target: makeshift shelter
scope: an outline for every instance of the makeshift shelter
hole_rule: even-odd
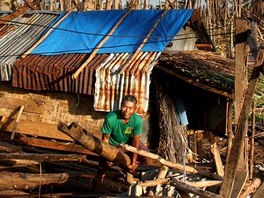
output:
[[[94,95],[94,109],[100,111],[107,111],[118,109],[123,95],[132,94],[136,96],[139,102],[137,113],[145,115],[148,109],[150,74],[152,69],[159,55],[178,32],[192,16],[193,10],[111,10],[109,11],[73,12],[68,15],[61,14],[62,20],[57,23],[56,27],[45,40],[40,43],[37,47],[28,52],[26,57],[17,61],[14,71],[14,77],[12,81],[12,86],[32,90],[52,90]],[[77,77],[73,81],[72,78],[81,66],[81,69]],[[96,51],[96,55],[92,53]]]

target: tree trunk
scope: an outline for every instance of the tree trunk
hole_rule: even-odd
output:
[[[58,125],[58,129],[63,132],[67,134],[77,141],[78,142],[84,147],[89,150],[113,162],[117,165],[119,165],[124,168],[127,168],[129,164],[130,165],[131,161],[129,156],[119,150],[114,146],[104,142],[100,140],[96,137],[91,134],[84,129],[79,126],[75,123],[72,123],[69,127],[64,123],[59,121]]]
[[[160,80],[156,84],[156,91],[158,111],[160,134],[160,139],[159,143],[160,143],[158,150],[158,154],[168,161],[182,163],[183,161],[185,151],[188,147],[187,135],[186,126],[184,125],[180,125],[179,123],[175,105],[173,101],[174,96],[167,94],[172,92],[172,88],[166,87],[167,80],[165,78]]]

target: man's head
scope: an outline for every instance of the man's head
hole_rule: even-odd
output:
[[[123,97],[121,105],[121,110],[123,117],[125,120],[129,120],[131,116],[135,111],[137,106],[137,98],[136,100],[135,96],[129,95],[127,95]]]

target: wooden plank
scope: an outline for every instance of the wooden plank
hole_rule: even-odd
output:
[[[254,194],[252,198],[263,198],[264,192],[264,181],[262,184],[257,190]]]
[[[216,170],[218,175],[222,176],[224,175],[224,171],[222,162],[220,154],[219,148],[216,142],[213,142],[215,143],[211,145],[211,152],[213,153],[214,157],[215,164],[216,166]]]
[[[231,194],[231,197],[239,197],[240,194],[245,184],[248,177],[248,171],[237,171],[236,174],[234,182],[234,186]]]
[[[170,182],[170,185],[174,186],[177,190],[181,190],[186,192],[191,193],[195,195],[198,195],[199,197],[210,198],[222,198],[222,196],[218,195],[208,191],[198,188],[191,186],[190,186],[187,184],[178,180],[175,178],[172,179],[174,180]]]
[[[22,105],[19,110],[18,114],[13,127],[11,136],[11,140],[15,139],[14,138],[17,126],[20,121],[24,108],[24,105]]]
[[[40,114],[43,113],[44,109],[44,105],[41,103],[29,100],[15,98],[7,97],[1,97],[1,99],[0,108],[7,109],[13,109],[11,110],[17,109],[18,106],[20,106],[24,105],[24,112]]]
[[[34,121],[20,120],[20,122],[16,130],[16,134],[17,133],[29,135],[43,137],[54,139],[70,141],[73,141],[73,139],[64,133],[58,130],[56,124],[47,123],[36,121]],[[15,122],[14,119],[10,119],[2,125],[2,129],[1,130],[8,132],[12,132],[13,128]]]
[[[82,146],[74,144],[74,145],[66,143],[56,142],[42,139],[25,137],[19,137],[14,140],[17,141],[17,142],[31,146],[39,147],[43,148],[47,148],[57,150],[70,152],[83,154],[94,155],[98,155],[86,149]]]

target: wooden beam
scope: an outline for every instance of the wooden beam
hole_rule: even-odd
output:
[[[0,159],[2,160],[21,159],[30,159],[38,162],[49,161],[80,161],[86,158],[86,156],[84,155],[64,154],[42,154],[20,153],[0,153]]]
[[[128,16],[132,9],[128,9],[126,12],[119,20],[106,36],[104,37],[94,49],[87,60],[83,63],[73,75],[72,77],[73,79],[77,79],[78,76],[83,70],[91,61],[94,57],[98,51],[109,38],[119,26],[127,16]]]
[[[3,172],[0,175],[0,181],[1,191],[2,189],[9,190],[18,189],[22,190],[22,189],[26,190],[33,189],[41,185],[41,186],[45,185],[54,184],[62,184],[68,181],[68,174],[66,173],[52,174],[32,174],[26,173],[28,174],[23,173]]]
[[[176,179],[177,178],[172,178],[174,179],[170,182],[170,185],[174,186],[178,191],[178,189],[180,190],[197,195],[202,198],[224,198],[221,196],[208,191],[198,188],[197,188],[190,186],[187,184]]]
[[[0,160],[0,168],[1,170],[6,169],[21,167],[26,167],[35,165],[39,164],[39,162],[29,159],[30,160],[16,159],[12,159],[10,160]]]
[[[223,180],[223,183],[220,190],[220,194],[224,197],[230,197],[232,192],[233,184],[238,163],[240,154],[242,150],[243,146],[244,138],[247,132],[247,129],[245,123],[246,123],[248,119],[248,115],[250,111],[251,105],[259,77],[261,71],[263,66],[264,56],[264,48],[262,45],[259,51],[257,58],[255,62],[250,79],[245,97],[241,111],[241,113],[239,119],[238,124],[233,142],[233,145],[231,149],[230,156],[226,164],[225,171],[225,176]]]
[[[35,138],[23,137],[22,137],[15,138],[15,142],[16,140],[17,142],[31,146],[39,147],[44,148],[48,148],[50,149],[63,151],[75,153],[85,154],[89,155],[93,155],[97,156],[98,155],[94,153],[89,150],[86,149],[82,146],[74,144],[64,143],[47,140]]]
[[[16,133],[28,135],[36,136],[54,139],[70,141],[73,141],[73,139],[64,133],[60,131],[57,129],[57,125],[55,124],[48,123],[36,121],[20,120],[20,122],[16,130]],[[1,130],[8,132],[12,132],[13,127],[15,122],[14,119],[10,118],[8,118],[6,122],[2,125],[2,129]]]

